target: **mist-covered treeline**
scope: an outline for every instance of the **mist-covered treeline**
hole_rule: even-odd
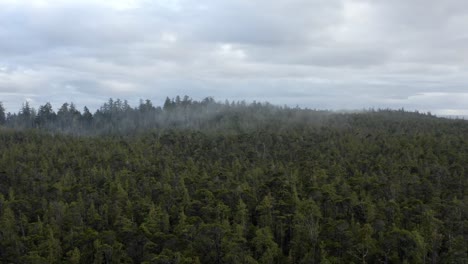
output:
[[[259,125],[278,117],[277,114],[281,108],[265,103],[257,103],[247,104],[243,102],[231,102],[220,103],[209,97],[197,102],[184,95],[182,100],[178,95],[175,99],[166,98],[163,107],[156,106],[149,100],[141,100],[137,107],[130,106],[126,100],[110,99],[99,108],[93,115],[86,106],[80,112],[73,103],[64,103],[56,113],[50,103],[40,106],[37,110],[31,107],[26,101],[18,113],[6,113],[0,105],[0,124],[15,129],[23,129],[36,128],[54,132],[63,132],[68,134],[83,135],[126,134],[150,129],[167,128],[187,128],[199,130],[215,130],[220,128],[236,130],[254,128]],[[288,109],[287,115],[294,114],[294,110]]]
[[[125,100],[109,99],[94,114],[85,106],[81,112],[73,103],[64,103],[56,112],[50,103],[41,106],[37,109],[31,107],[28,102],[24,103],[18,113],[6,113],[0,102],[0,125],[15,129],[36,129],[76,135],[128,135],[153,129],[187,129],[203,131],[247,132],[262,128],[267,129],[282,130],[292,127],[322,126],[326,125],[345,126],[354,118],[359,118],[359,114],[340,114],[330,111],[293,108],[285,106],[275,106],[267,103],[228,102],[220,103],[209,97],[199,101],[193,100],[187,96],[172,99],[166,98],[162,107],[156,106],[149,100],[140,100],[139,106],[133,107]],[[376,114],[385,115],[389,118],[403,120],[411,118],[434,118],[429,114],[423,114],[400,111],[387,110],[367,110],[367,114]]]

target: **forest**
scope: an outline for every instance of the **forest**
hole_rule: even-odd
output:
[[[268,103],[218,102],[209,97],[199,101],[177,96],[174,100],[167,97],[161,108],[148,100],[141,100],[138,106],[132,108],[126,100],[110,99],[93,113],[86,107],[80,112],[73,103],[64,103],[56,112],[50,102],[36,109],[25,102],[18,113],[7,113],[0,103],[0,263],[247,263],[468,263],[468,121],[439,118],[431,114],[387,109],[368,109],[364,111],[343,113],[331,111],[272,105]]]

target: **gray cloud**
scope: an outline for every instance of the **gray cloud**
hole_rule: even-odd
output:
[[[93,110],[109,97],[120,97],[136,103],[139,98],[151,98],[159,105],[167,95],[187,94],[195,98],[213,96],[218,99],[256,100],[315,108],[342,109],[360,109],[370,107],[385,107],[415,109],[443,114],[468,114],[468,108],[465,103],[468,95],[468,36],[466,29],[468,18],[468,3],[462,0],[430,1],[317,0],[197,1],[182,0],[176,1],[121,0],[105,2],[89,0],[79,1],[9,0],[0,2],[0,98],[10,111],[15,111],[26,99],[36,106],[49,101],[57,108],[65,101],[74,101],[80,106],[88,105]]]

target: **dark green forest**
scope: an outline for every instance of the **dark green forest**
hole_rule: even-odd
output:
[[[142,100],[136,108],[124,101],[111,99],[93,113],[86,107],[80,112],[73,103],[64,103],[57,111],[48,103],[35,109],[25,102],[18,113],[6,113],[0,103],[0,263],[349,263],[468,263],[468,121],[439,118],[427,113],[385,109],[348,113],[276,106],[267,103],[217,102],[210,97],[197,102],[186,96],[166,100],[161,108],[153,105],[150,100]]]

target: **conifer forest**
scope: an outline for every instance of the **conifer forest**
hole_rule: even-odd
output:
[[[468,263],[468,120],[438,118],[432,114],[388,109],[370,109],[358,112],[339,112],[272,105],[268,103],[219,102],[209,97],[199,101],[179,96],[173,99],[167,98],[160,108],[147,99],[134,106],[119,99],[110,99],[95,111],[79,109],[71,102],[56,107],[48,103],[37,108],[25,103],[17,113],[9,113],[0,103],[0,263],[165,263],[169,264],[196,263],[291,263]]]

